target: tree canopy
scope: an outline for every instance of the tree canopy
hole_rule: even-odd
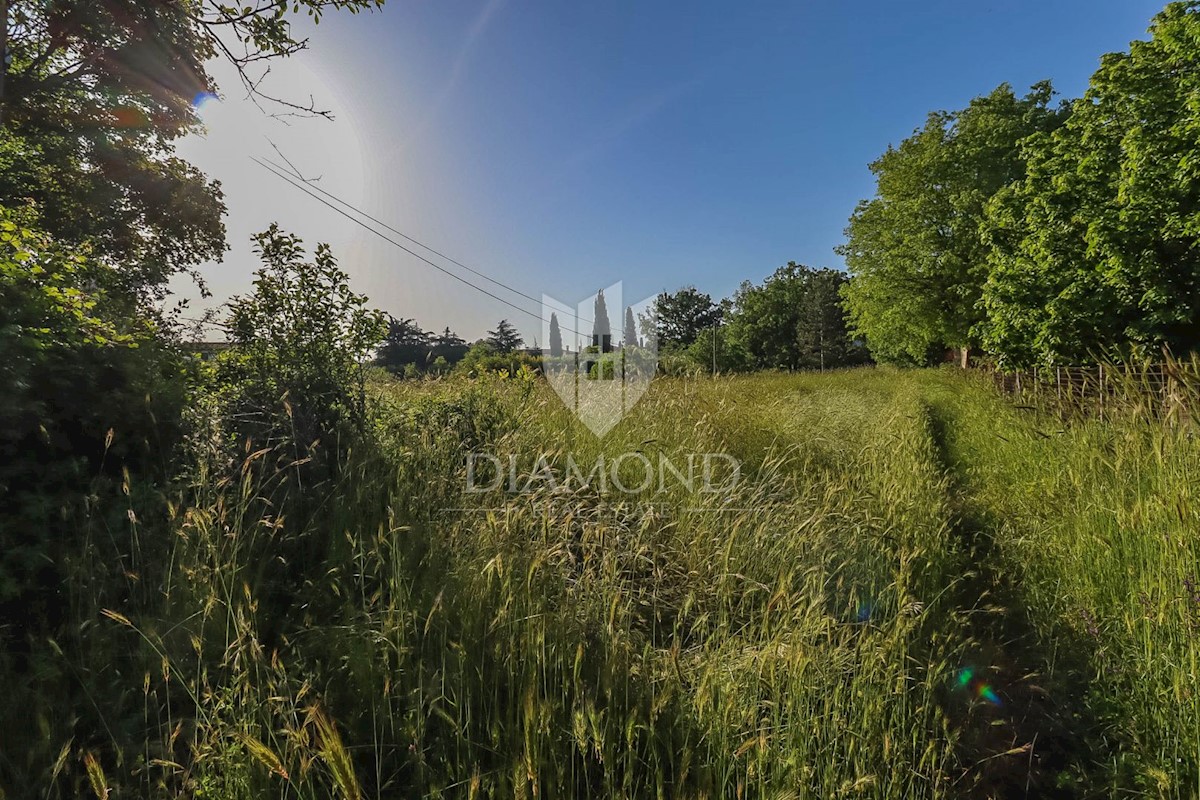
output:
[[[728,318],[728,340],[731,360],[744,359],[748,367],[775,369],[812,369],[829,368],[863,362],[865,354],[862,348],[854,345],[848,337],[839,291],[846,281],[845,273],[829,269],[816,269],[790,262],[778,269],[760,285],[744,282],[734,297],[733,308]]]
[[[1172,2],[1152,21],[1149,40],[1133,42],[1127,52],[1105,55],[1084,96],[1053,108],[1049,84],[1038,84],[1022,99],[1004,85],[958,112],[934,112],[925,127],[871,164],[877,179],[876,197],[861,204],[851,218],[842,252],[854,279],[843,291],[853,330],[866,339],[876,358],[922,364],[946,348],[978,348],[1002,367],[1086,363],[1101,359],[1147,359],[1165,348],[1179,355],[1200,348],[1200,132],[1196,97],[1200,95],[1200,1]]]
[[[672,293],[663,292],[659,294],[652,309],[641,316],[642,329],[645,334],[656,336],[659,349],[669,349],[673,347],[685,348],[695,342],[702,332],[720,324],[722,317],[721,307],[709,295],[689,286]]]
[[[1153,22],[1150,41],[1134,42],[1128,52],[1105,56],[1084,97],[1072,103],[1070,119],[1058,130],[1032,138],[1026,145],[1027,174],[991,203],[986,227],[990,272],[982,292],[983,345],[1011,365],[1084,362],[1097,357],[1150,354],[1164,345],[1179,353],[1200,347],[1200,121],[1197,117],[1200,75],[1196,68],[1200,41],[1200,3],[1171,3]]]
[[[945,347],[970,348],[978,345],[979,301],[986,278],[987,247],[979,231],[986,205],[996,193],[1024,175],[1023,140],[1036,133],[1051,130],[1061,123],[1062,113],[1050,106],[1053,93],[1049,83],[1040,83],[1021,99],[1006,84],[973,101],[962,111],[930,113],[926,125],[870,165],[877,182],[876,197],[860,204],[846,229],[847,243],[839,249],[854,279],[844,292],[853,330],[867,340],[875,357],[890,361],[924,363]]]
[[[265,78],[272,60],[302,50],[308,43],[293,32],[290,19],[300,12],[318,19],[327,10],[359,11],[380,5],[383,0],[259,0],[241,7],[211,0],[146,3],[139,0],[6,0],[7,12],[0,26],[0,52],[8,51],[9,63],[0,72],[0,193],[4,203],[30,205],[38,214],[32,223],[69,247],[87,244],[95,256],[119,267],[126,291],[161,298],[168,278],[205,261],[219,259],[226,249],[221,186],[175,155],[175,140],[196,127],[195,101],[218,90],[205,65],[218,56],[233,64],[245,89],[267,109],[286,114],[323,114],[319,108],[268,94]]]
[[[432,348],[435,336],[425,331],[412,319],[399,319],[389,316],[387,324],[387,331],[383,342],[376,356],[376,364],[396,371],[410,364],[424,365],[432,360]]]
[[[507,319],[501,319],[495,330],[489,331],[485,340],[497,353],[510,353],[522,347],[525,342],[516,329]]]

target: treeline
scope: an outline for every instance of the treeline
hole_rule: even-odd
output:
[[[732,297],[717,301],[691,287],[659,295],[650,313],[642,319],[643,329],[656,334],[663,368],[724,372],[742,372],[758,370],[818,370],[860,365],[870,360],[865,347],[850,336],[839,293],[847,279],[844,273],[829,268],[814,268],[790,262],[758,284],[745,280]]]
[[[1105,55],[1082,98],[1055,104],[1050,83],[1037,84],[1021,98],[1006,84],[957,111],[931,113],[925,126],[870,165],[877,180],[876,196],[860,204],[850,221],[842,254],[853,278],[843,291],[853,333],[864,338],[876,360],[925,365],[954,348],[964,360],[975,353],[1008,368],[1154,357],[1165,348],[1181,355],[1200,346],[1200,44],[1200,2],[1172,2],[1153,20],[1148,41],[1133,42],[1128,52]]]
[[[385,337],[374,358],[374,364],[406,378],[413,378],[428,375],[440,376],[455,372],[473,374],[482,371],[502,371],[515,372],[524,366],[534,369],[540,368],[536,356],[523,349],[524,341],[515,327],[506,319],[500,320],[495,329],[488,332],[487,336],[470,345],[447,326],[439,334],[424,330],[414,319],[389,317]]]
[[[850,336],[840,293],[848,280],[843,272],[826,268],[817,269],[789,262],[758,285],[746,280],[732,297],[719,300],[691,286],[659,294],[648,311],[635,316],[631,308],[624,309],[621,327],[613,326],[602,292],[598,293],[593,310],[591,341],[583,350],[656,346],[663,372],[744,372],[758,370],[819,370],[861,365],[871,360],[864,345]],[[522,349],[524,342],[508,320],[501,320],[493,331],[470,346],[447,327],[440,335],[426,332],[414,320],[392,318],[386,340],[374,363],[406,377],[486,370],[514,370],[522,364],[540,370],[539,348]],[[571,347],[563,344],[562,329],[555,313],[550,316],[547,352],[557,358]]]

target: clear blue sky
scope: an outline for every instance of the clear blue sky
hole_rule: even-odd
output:
[[[958,108],[1004,81],[1020,89],[1047,78],[1066,96],[1080,95],[1103,53],[1127,48],[1165,3],[1140,0],[891,1],[756,3],[571,3],[558,0],[390,0],[381,12],[353,17],[331,14],[312,33],[312,50],[280,70],[276,91],[309,93],[338,114],[338,122],[271,123],[268,133],[306,173],[399,229],[537,298],[544,292],[572,304],[596,289],[623,279],[626,302],[689,283],[718,297],[730,294],[743,279],[759,281],[789,259],[817,266],[842,266],[833,250],[856,203],[873,191],[867,163],[922,123],[929,110]],[[471,340],[507,316],[531,338],[541,329],[537,320],[475,293],[363,232],[250,164],[247,154],[272,155],[234,84],[225,77],[226,102],[209,122],[209,140],[186,143],[183,151],[227,186],[232,250],[224,263],[205,269],[218,300],[247,288],[254,263],[245,237],[275,220],[309,240],[332,243],[355,282],[381,308],[438,329],[448,324]]]

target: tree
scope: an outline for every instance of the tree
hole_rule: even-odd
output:
[[[549,341],[550,355],[554,357],[559,357],[563,355],[563,346],[561,332],[558,320],[556,313],[552,312],[549,324]]]
[[[778,269],[759,286],[745,281],[734,296],[734,309],[729,318],[730,340],[737,343],[748,355],[754,366],[761,368],[794,369],[800,368],[797,333],[800,313],[810,269],[793,261]]]
[[[627,348],[639,346],[639,341],[637,333],[637,328],[632,310],[632,308],[627,306],[625,310],[623,337],[623,346]]]
[[[89,244],[95,257],[120,267],[126,291],[161,298],[171,275],[220,258],[226,248],[221,187],[175,155],[174,141],[197,125],[194,101],[218,90],[204,64],[218,56],[232,62],[249,94],[285,113],[322,113],[316,109],[264,94],[262,81],[272,59],[287,56],[307,46],[291,32],[289,9],[318,18],[325,9],[360,10],[379,5],[379,0],[260,0],[239,8],[214,0],[150,3],[133,0],[9,0],[0,3],[0,23],[11,63],[0,66],[0,198],[7,205],[32,204],[38,215],[34,222],[66,246]]]
[[[731,340],[728,327],[722,326],[702,331],[698,338],[685,350],[687,359],[701,371],[711,373],[714,369],[718,373],[739,372],[750,368],[750,360],[740,342]]]
[[[720,325],[722,320],[722,310],[708,294],[699,292],[695,287],[685,287],[672,294],[664,292],[657,296],[653,309],[642,317],[643,331],[656,336],[659,348],[681,347],[685,348],[694,342],[703,331]]]
[[[599,290],[594,301],[593,322],[593,344],[600,347],[605,353],[611,349],[611,323],[608,313],[603,290]]]
[[[354,293],[327,244],[318,245],[312,260],[306,260],[301,240],[273,226],[255,237],[255,250],[264,263],[256,273],[252,294],[232,299],[228,330],[234,351],[222,364],[223,377],[234,392],[228,418],[241,421],[235,431],[239,440],[249,438],[261,445],[273,441],[289,441],[292,452],[282,454],[290,459],[310,457],[314,442],[329,443],[324,450],[326,466],[335,456],[333,442],[351,443],[350,435],[363,431],[366,423],[363,364],[387,331],[382,313],[368,308],[366,297]]]
[[[1050,83],[1039,83],[1022,99],[1005,84],[957,112],[933,112],[924,127],[870,165],[877,181],[876,197],[859,205],[846,229],[847,243],[839,249],[853,278],[843,292],[854,331],[866,339],[875,357],[893,362],[926,363],[945,347],[960,348],[964,357],[979,344],[978,323],[983,319],[979,303],[987,273],[988,246],[979,232],[987,203],[999,191],[1025,175],[1025,161],[1020,143],[1035,134],[1052,130],[1062,123],[1065,112],[1049,107],[1053,94]]]
[[[847,280],[844,273],[829,269],[815,269],[790,262],[778,269],[759,286],[745,282],[735,295],[732,311],[728,315],[726,338],[732,355],[745,360],[746,366],[770,369],[817,369],[849,366],[865,361],[865,350],[850,340],[838,292]]]
[[[542,368],[542,357],[523,352],[510,351],[500,352],[487,340],[474,343],[465,356],[454,368],[455,373],[470,376],[478,376],[486,372],[501,372],[514,376],[526,369],[530,373],[540,372]]]
[[[456,334],[447,326],[440,335],[434,337],[431,351],[435,358],[443,358],[447,364],[455,364],[467,354],[468,346],[464,340]]]
[[[504,353],[510,353],[520,348],[524,342],[514,326],[503,318],[497,325],[496,329],[488,332],[486,343],[491,346],[495,352]]]
[[[1200,38],[1200,2],[1172,3],[1152,22],[1150,41],[1134,42],[1127,53],[1105,55],[1083,98],[1075,102],[1066,126],[1032,139],[1027,145],[1028,171],[1023,180],[996,198],[990,206],[984,232],[992,249],[982,302],[987,318],[981,327],[984,344],[1007,366],[1085,363],[1095,358],[1156,353],[1163,345],[1179,353],[1200,348],[1200,235],[1196,221],[1200,216],[1200,123],[1196,115],[1196,97],[1200,95],[1196,43]]]
[[[823,370],[862,362],[865,354],[862,348],[851,342],[847,331],[845,313],[841,303],[840,292],[847,280],[844,273],[830,269],[817,269],[809,273],[799,307],[795,333],[797,362],[803,368]]]
[[[432,335],[424,330],[412,319],[399,319],[389,316],[386,337],[376,356],[375,363],[394,372],[399,372],[405,369],[407,365],[421,366],[431,360]]]

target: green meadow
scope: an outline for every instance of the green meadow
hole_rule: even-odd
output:
[[[953,371],[868,369],[822,374],[660,379],[615,430],[597,440],[533,374],[367,384],[371,431],[325,484],[300,485],[307,473],[254,448],[231,470],[212,441],[195,441],[193,487],[171,503],[155,542],[96,527],[68,557],[73,627],[20,656],[39,666],[32,681],[5,656],[9,697],[0,729],[5,774],[19,786],[45,786],[45,796],[338,797],[833,797],[1196,796],[1200,791],[1200,700],[1195,693],[1200,622],[1197,472],[1200,450],[1191,426],[1164,426],[1134,412],[1076,421],[1010,403],[981,378]],[[686,466],[688,453],[725,453],[741,463],[736,487],[641,480],[639,457],[620,460],[628,493],[575,482],[468,491],[466,453],[515,456],[520,469],[636,453]],[[119,540],[123,577],[105,566]]]
[[[0,0],[0,788],[0,800],[254,800],[675,798],[718,800],[1200,799],[1200,0],[1130,2],[950,3],[597,4],[351,0]]]

